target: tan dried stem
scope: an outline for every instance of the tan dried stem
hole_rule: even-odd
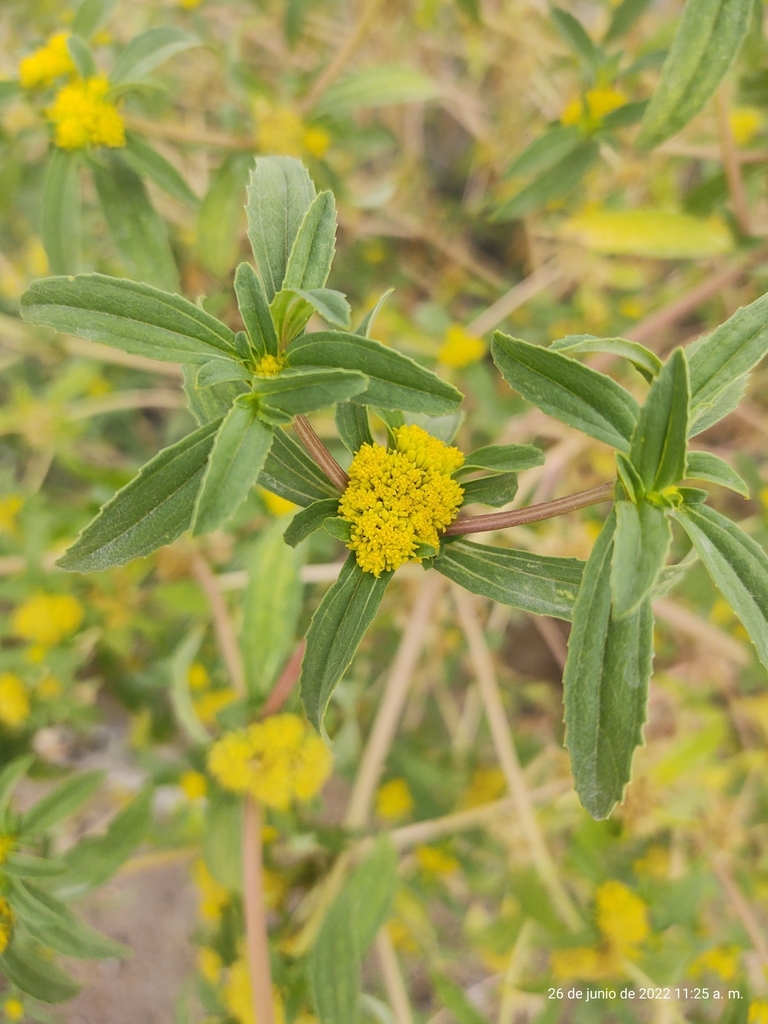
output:
[[[337,488],[343,492],[349,483],[349,478],[346,473],[330,453],[305,416],[300,415],[295,417],[293,424],[294,430],[313,459]]]
[[[737,149],[730,121],[728,96],[729,92],[729,83],[724,83],[717,92],[715,98],[715,105],[719,143],[723,165],[726,177],[732,210],[741,229],[747,235],[751,234],[750,216]]]
[[[725,857],[717,854],[712,860],[712,867],[732,909],[748,935],[763,969],[768,971],[768,943],[758,920],[731,873]]]
[[[217,642],[233,687],[240,697],[246,694],[245,672],[239,645],[224,597],[218,585],[216,576],[202,553],[198,551],[194,555],[192,561],[192,571],[194,576],[207,598],[213,621]]]
[[[471,661],[485,709],[489,727],[499,763],[516,806],[520,826],[528,846],[532,862],[559,916],[572,931],[577,931],[581,925],[579,913],[563,885],[536,818],[530,793],[527,786],[506,715],[496,675],[495,666],[476,612],[473,596],[456,585],[452,585],[452,592],[461,627],[466,637]]]
[[[392,940],[386,928],[382,927],[377,934],[375,944],[387,996],[397,1024],[415,1024],[406,987]]]
[[[297,644],[290,658],[267,698],[260,712],[260,717],[265,718],[279,712],[291,693],[299,678],[302,661],[306,647],[306,640],[302,639]]]
[[[243,843],[243,881],[245,928],[248,964],[251,983],[254,1015],[259,1024],[275,1024],[266,911],[263,886],[262,827],[262,812],[257,802],[247,795],[244,806]]]
[[[538,293],[562,277],[564,273],[555,261],[549,261],[533,272],[505,293],[490,306],[474,318],[467,326],[467,331],[471,334],[480,336],[485,334],[494,328],[508,316]]]
[[[615,486],[614,482],[608,482],[584,491],[561,498],[520,509],[457,519],[444,530],[446,535],[463,535],[509,528],[547,519],[603,502],[613,496]]]
[[[362,41],[372,24],[381,4],[381,0],[368,0],[359,20],[349,35],[324,70],[317,78],[306,96],[301,103],[300,108],[305,115],[311,112],[321,97],[336,80]]]

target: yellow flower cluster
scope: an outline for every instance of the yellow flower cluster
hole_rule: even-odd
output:
[[[5,898],[0,895],[0,954],[2,954],[7,947],[10,940],[13,928],[14,916],[11,906]]]
[[[201,858],[192,863],[191,872],[192,878],[200,893],[200,914],[203,919],[215,922],[219,920],[223,911],[230,899],[230,891],[215,879],[210,873],[205,863]]]
[[[709,972],[716,973],[724,981],[731,981],[739,974],[739,959],[740,951],[738,947],[733,946],[729,947],[717,946],[705,951],[698,956],[689,969],[689,973],[692,978],[697,978]]]
[[[588,125],[600,120],[609,113],[625,104],[628,100],[623,93],[611,87],[598,87],[587,91],[584,97],[574,97],[566,106],[561,115],[560,121],[563,126]]]
[[[453,325],[447,330],[444,341],[438,352],[438,361],[443,365],[450,368],[460,369],[482,358],[486,350],[485,342],[480,338],[469,333],[459,325]]]
[[[216,742],[208,754],[208,769],[224,788],[233,792],[249,793],[259,802],[276,809],[288,809],[293,799],[307,801],[320,790],[330,773],[332,762],[330,753],[324,743],[301,718],[293,714],[280,714],[250,725],[247,729],[229,733]]]
[[[244,959],[239,959],[230,966],[228,977],[223,990],[224,1003],[231,1016],[241,1024],[257,1024],[254,1011],[251,983],[247,964]],[[275,1024],[286,1024],[282,999],[277,988],[273,986],[273,1003]]]
[[[423,845],[416,848],[414,852],[419,868],[427,875],[446,876],[452,874],[458,870],[460,866],[458,860],[439,847]]]
[[[379,788],[376,798],[376,814],[385,821],[396,821],[410,814],[414,808],[414,802],[406,780],[402,778],[393,778]]]
[[[355,552],[358,564],[363,570],[378,576],[384,571],[391,571],[411,560],[419,561],[416,552],[419,542],[438,547],[440,534],[455,519],[463,497],[463,489],[450,475],[464,463],[464,455],[456,447],[449,447],[417,426],[406,425],[395,429],[395,451],[390,451],[377,444],[364,444],[357,452],[348,470],[350,481],[339,503],[339,514],[352,524],[352,537],[348,547]]]
[[[25,1009],[23,1003],[15,997],[11,997],[4,1002],[2,1009],[7,1019],[11,1021],[17,1021],[22,1020],[25,1015]]]
[[[78,629],[83,619],[84,613],[82,606],[72,595],[38,594],[18,607],[12,616],[12,628],[15,634],[44,647],[56,646],[64,638]]]
[[[45,88],[53,84],[58,77],[76,74],[76,68],[68,49],[67,42],[69,33],[63,31],[52,35],[46,44],[22,60],[19,66],[20,85],[26,89]]]
[[[13,836],[6,834],[0,834],[0,865],[4,863],[7,858],[8,854],[12,851],[16,844],[16,840]]]
[[[762,997],[758,997],[753,999],[750,1003],[748,1014],[748,1024],[768,1024],[768,999]]]
[[[266,354],[260,359],[255,368],[255,375],[263,377],[273,377],[277,376],[286,363],[284,359],[270,354]]]
[[[0,677],[0,724],[12,729],[17,729],[26,721],[30,713],[30,704],[28,695],[23,683],[14,673],[3,673]]]
[[[126,145],[125,128],[124,122],[114,103],[105,97],[110,87],[107,77],[96,76],[86,79],[78,79],[65,86],[59,91],[47,113],[48,118],[55,126],[55,142],[58,147],[67,150],[82,149],[91,146],[122,147]]]
[[[15,533],[17,522],[17,517],[23,506],[23,499],[18,495],[11,494],[0,499],[0,532]]]
[[[254,105],[257,122],[256,141],[259,151],[266,154],[284,155],[298,157],[305,153],[317,159],[323,159],[330,145],[330,136],[326,130],[318,126],[305,126],[301,115],[292,107],[281,105],[273,106],[261,96]]]

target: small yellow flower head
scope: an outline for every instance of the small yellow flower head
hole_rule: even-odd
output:
[[[4,952],[8,945],[13,930],[14,916],[12,908],[5,897],[0,896],[0,955]]]
[[[297,506],[291,501],[263,488],[259,488],[260,495],[269,512],[274,516],[278,517],[290,514],[296,510]]]
[[[285,360],[270,354],[265,354],[256,365],[255,370],[256,375],[262,377],[276,377],[285,365]]]
[[[238,959],[231,967],[223,991],[224,1004],[229,1013],[241,1024],[257,1024],[254,1012],[252,990],[248,966],[244,960]],[[285,1024],[285,1019],[283,1003],[278,989],[273,986],[273,1003],[275,1024]]]
[[[69,32],[59,32],[50,37],[46,44],[21,61],[19,67],[20,86],[28,89],[49,87],[59,77],[76,74],[76,68],[68,50],[67,43]]]
[[[0,677],[0,724],[12,729],[17,729],[27,720],[30,714],[30,704],[27,692],[21,680],[13,673],[3,673]]]
[[[383,821],[396,821],[407,816],[413,811],[414,801],[406,780],[402,778],[394,778],[383,784],[379,789],[376,796],[376,813]]]
[[[472,779],[463,796],[462,806],[467,808],[480,806],[500,798],[506,790],[506,782],[503,772],[497,768],[480,768],[473,773]]]
[[[20,605],[13,614],[12,625],[15,634],[44,647],[56,646],[64,638],[78,629],[83,619],[84,613],[82,606],[72,595],[39,594]]]
[[[620,91],[610,87],[599,87],[587,91],[585,97],[575,97],[567,104],[561,116],[561,124],[565,126],[577,125],[588,126],[595,122],[599,122],[607,114],[627,103],[627,97]]]
[[[6,532],[12,534],[16,532],[18,514],[23,506],[23,500],[21,496],[12,494],[0,499],[0,532]]]
[[[63,691],[63,686],[59,679],[51,674],[47,675],[38,682],[35,688],[37,696],[44,700],[52,700],[60,696]]]
[[[303,145],[304,151],[309,155],[319,160],[325,156],[330,146],[331,138],[329,134],[323,127],[313,126],[306,129],[304,134]]]
[[[229,902],[230,898],[229,890],[215,879],[210,873],[205,863],[201,858],[192,863],[191,872],[193,880],[200,892],[200,914],[203,919],[214,922],[220,919],[222,912]]]
[[[761,997],[753,999],[750,1003],[748,1014],[748,1024],[768,1024],[768,999]]]
[[[697,957],[691,966],[689,972],[693,979],[709,972],[717,974],[724,981],[729,981],[735,978],[739,972],[739,960],[740,950],[736,947],[717,946],[705,951]]]
[[[237,699],[237,693],[231,688],[208,690],[194,701],[194,709],[200,721],[207,725],[212,725],[216,723],[218,713]]]
[[[106,98],[109,87],[109,81],[101,75],[84,80],[78,79],[60,89],[47,113],[49,119],[55,126],[55,145],[66,150],[82,149],[91,146],[103,146],[111,148],[125,147],[126,143],[124,122],[114,103]]]
[[[13,836],[5,834],[0,834],[0,865],[4,863],[8,855],[14,848],[16,844],[16,840]]]
[[[295,109],[283,105],[273,106],[261,96],[255,103],[255,112],[257,120],[256,139],[257,147],[261,153],[299,157],[302,152],[305,139],[305,130],[302,118]]]
[[[207,669],[201,662],[193,662],[189,668],[187,678],[190,689],[195,690],[203,690],[210,684],[210,678]]]
[[[748,145],[763,125],[763,116],[761,111],[754,107],[736,107],[729,112],[729,121],[734,140],[740,146]]]
[[[355,553],[359,567],[379,577],[383,571],[392,571],[408,561],[419,561],[415,553],[420,542],[438,547],[440,534],[455,519],[463,497],[463,489],[450,475],[463,464],[464,456],[457,448],[448,446],[419,427],[407,425],[394,429],[396,448],[392,452],[377,444],[364,444],[355,455],[348,471],[350,481],[339,503],[339,514],[352,524],[352,538],[348,546]]]
[[[604,979],[613,976],[621,969],[614,955],[600,948],[583,946],[572,948],[554,950],[550,955],[550,965],[553,976],[559,980],[578,979],[587,981]]]
[[[443,365],[451,368],[460,369],[482,358],[486,350],[485,342],[481,338],[471,335],[462,327],[458,325],[452,325],[446,333],[444,342],[438,352],[438,361]]]
[[[277,909],[282,903],[288,891],[288,887],[285,881],[277,872],[273,871],[268,868],[263,868],[263,889],[265,906],[269,909]]]
[[[220,955],[213,949],[209,947],[203,947],[198,951],[197,960],[197,965],[198,969],[202,975],[210,984],[214,985],[218,984],[222,968],[222,961]]]
[[[418,846],[415,851],[416,860],[421,870],[428,875],[447,876],[458,870],[460,865],[456,859],[438,847],[430,846]]]
[[[280,714],[250,725],[247,729],[229,733],[216,742],[211,749],[208,758],[209,770],[224,788],[234,792],[248,793],[265,806],[286,810],[293,800],[308,800],[320,790],[330,773],[332,762],[331,755],[324,743],[301,718],[292,714]]]
[[[11,997],[5,1001],[2,1008],[7,1020],[12,1021],[19,1021],[23,1019],[25,1012],[23,1003],[15,997]]]
[[[596,894],[596,923],[601,932],[611,945],[622,950],[629,950],[643,942],[647,937],[650,930],[646,903],[621,882],[614,880],[609,880],[600,885]]]
[[[207,790],[207,782],[206,778],[202,773],[190,770],[182,773],[179,779],[179,785],[189,800],[193,801],[201,799],[206,796]]]

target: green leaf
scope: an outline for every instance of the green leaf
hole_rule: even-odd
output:
[[[49,878],[64,872],[65,866],[62,861],[44,857],[40,857],[20,852],[13,852],[8,854],[1,868],[6,874],[20,878]]]
[[[370,337],[371,331],[375,320],[383,306],[395,289],[391,288],[384,292],[372,309],[367,312],[363,318],[355,333],[364,337]]]
[[[109,938],[87,924],[63,903],[45,891],[28,882],[13,879],[11,887],[11,901],[15,911],[32,937],[38,940],[41,944],[65,955],[85,959],[100,959],[130,955],[130,948]]]
[[[531,175],[545,172],[568,157],[582,143],[583,135],[577,126],[559,126],[551,129],[545,134],[534,140],[513,162],[505,173],[506,178]]]
[[[15,787],[28,771],[35,759],[33,754],[24,754],[14,759],[5,765],[0,773],[0,822],[3,817],[13,794]]]
[[[531,183],[506,201],[493,215],[491,219],[495,222],[503,222],[517,219],[542,207],[552,200],[568,195],[576,188],[599,155],[599,145],[593,138],[583,141],[558,162],[545,171]]]
[[[528,401],[553,417],[622,451],[628,451],[639,411],[633,396],[610,378],[559,353],[512,338],[496,331],[492,343],[492,356],[504,379]]]
[[[315,197],[315,188],[306,170],[300,161],[287,157],[263,157],[257,159],[248,183],[246,210],[249,238],[268,302],[272,301],[275,295],[282,287],[292,248],[304,218]]]
[[[690,434],[695,435],[734,409],[740,400],[746,381],[746,376],[762,359],[768,351],[768,293],[749,305],[740,309],[710,335],[688,347],[691,393]],[[709,414],[716,408],[716,419]]]
[[[689,451],[686,456],[685,479],[700,479],[710,481],[735,491],[744,497],[749,499],[749,486],[737,472],[726,461],[711,453],[704,451]]]
[[[768,557],[762,548],[735,524],[706,505],[687,505],[673,512],[675,519],[685,530],[718,589],[730,605],[749,635],[762,665],[768,668]]]
[[[605,60],[605,56],[588,35],[580,22],[569,12],[555,6],[550,11],[552,19],[561,36],[567,44],[589,69],[596,71]]]
[[[36,952],[35,944],[28,940],[15,935],[11,944],[0,957],[0,971],[9,981],[23,992],[46,1003],[57,1003],[66,1001],[74,997],[80,990],[80,986],[67,975],[50,960],[42,957]]]
[[[249,694],[253,697],[264,697],[269,692],[294,644],[301,605],[302,588],[299,576],[301,558],[283,539],[284,523],[278,520],[263,531],[254,545],[247,559],[248,581],[243,600],[243,617],[240,639]]]
[[[513,500],[518,488],[518,475],[514,472],[509,473],[503,473],[462,482],[464,493],[463,504],[479,503],[499,508]]]
[[[110,75],[110,81],[112,86],[140,80],[156,67],[177,54],[193,47],[201,46],[199,40],[182,30],[169,26],[164,26],[150,29],[132,39],[119,54]]]
[[[451,413],[442,415],[432,415],[425,413],[408,412],[403,418],[407,424],[419,426],[432,436],[437,438],[448,445],[452,443],[459,428],[464,419],[464,414],[460,409]]]
[[[609,132],[635,124],[641,120],[647,107],[647,100],[627,103],[603,116],[600,121],[601,133]]]
[[[228,275],[239,254],[239,237],[242,221],[242,194],[247,182],[252,161],[251,157],[244,154],[233,154],[226,158],[213,176],[206,194],[199,208],[198,216],[196,249],[203,266],[217,276]]]
[[[58,821],[70,814],[93,795],[101,785],[104,779],[104,772],[99,770],[77,774],[63,782],[42,798],[23,816],[20,828],[23,837],[40,835]]]
[[[670,357],[652,385],[640,414],[630,447],[630,461],[638,473],[647,492],[659,491],[680,481],[685,474],[685,467],[690,390],[687,361],[683,350],[678,348]]]
[[[352,925],[352,916],[354,912],[354,895],[346,886],[334,903],[324,922],[309,957],[309,972],[316,1005],[321,1024],[357,1024],[362,983],[360,953],[355,930]]]
[[[615,456],[619,480],[626,491],[630,500],[637,504],[644,498],[645,492],[645,488],[643,482],[636,469],[629,459],[618,451]]]
[[[30,322],[51,327],[57,331],[104,343],[130,353],[171,362],[202,363],[223,355],[231,358],[235,356],[233,332],[221,322],[181,296],[171,294],[141,283],[94,274],[73,277],[53,277],[34,282],[21,299],[22,318]]]
[[[275,377],[254,378],[252,386],[254,392],[265,405],[294,416],[330,406],[365,391],[367,386],[367,380],[364,374],[353,370],[326,368],[301,368],[285,370]]]
[[[671,529],[666,514],[643,499],[637,506],[630,501],[616,501],[616,525],[611,566],[611,586],[614,618],[619,619],[635,611],[651,592],[666,560],[671,541]]]
[[[308,719],[320,730],[327,706],[333,691],[350,665],[361,640],[372,623],[393,573],[384,571],[379,578],[357,566],[355,555],[351,553],[343,566],[338,580],[330,587],[314,614],[307,633],[307,648],[302,665],[301,684],[301,697]]]
[[[272,441],[272,429],[258,419],[252,399],[247,395],[235,402],[218,429],[197,494],[191,527],[193,536],[211,532],[233,515],[245,500],[264,466]]]
[[[347,520],[340,516],[336,516],[324,520],[323,527],[332,537],[347,544],[351,541],[352,535],[352,524]]]
[[[457,389],[408,357],[376,341],[353,334],[332,331],[308,334],[296,339],[289,347],[286,353],[288,364],[293,367],[312,366],[342,367],[364,373],[369,381],[365,397],[366,404],[385,409],[432,413],[438,415],[454,411],[464,397]]]
[[[569,620],[579,589],[584,563],[577,559],[538,555],[522,551],[479,544],[464,540],[443,544],[434,564],[434,568],[469,591],[490,598],[495,601],[534,613]]]
[[[324,191],[316,196],[303,218],[291,248],[282,284],[283,288],[308,290],[323,289],[328,278],[333,260],[335,249],[336,230],[337,226],[335,200],[332,192]]]
[[[60,896],[67,898],[78,896],[99,886],[109,879],[130,856],[145,838],[151,822],[152,788],[147,787],[115,816],[103,836],[85,836],[63,856],[67,869],[66,873],[55,881],[55,889]]]
[[[641,741],[641,730],[646,717],[647,691],[653,656],[653,620],[649,598],[634,613],[618,620],[611,618],[611,562],[616,518],[613,512],[606,521],[584,570],[583,581],[573,611],[573,620],[564,675],[566,738],[576,788],[582,804],[595,819],[606,818],[622,795],[630,776],[633,751]]]
[[[627,358],[650,384],[661,371],[663,363],[655,354],[639,343],[620,338],[598,338],[588,335],[575,335],[553,342],[549,349],[571,356],[594,353],[604,353]]]
[[[91,78],[97,74],[97,66],[93,55],[84,38],[80,36],[76,33],[72,33],[67,37],[66,42],[67,48],[80,76],[85,79]]]
[[[195,389],[204,390],[225,382],[236,381],[251,381],[253,374],[241,364],[228,359],[214,359],[206,363],[200,365],[195,376]]]
[[[301,506],[307,506],[316,500],[331,497],[338,501],[339,491],[307,454],[303,447],[282,429],[278,428],[274,433],[273,443],[258,482],[264,488]]]
[[[527,445],[508,444],[506,445],[490,445],[475,450],[467,454],[464,463],[455,474],[459,475],[469,471],[484,470],[501,473],[518,472],[544,464],[544,452],[535,446]]]
[[[170,660],[170,670],[171,680],[170,699],[177,721],[192,742],[198,744],[209,744],[211,736],[196,714],[189,686],[189,672],[201,644],[204,631],[200,628],[195,628],[185,636],[176,648]]]
[[[50,268],[55,274],[75,274],[80,267],[81,227],[80,154],[76,151],[66,151],[53,146],[49,159],[44,179],[41,216],[41,233]]]
[[[312,308],[330,324],[348,330],[351,323],[351,308],[344,294],[332,289],[318,288],[313,290],[294,289],[294,294],[310,304]]]
[[[251,343],[259,359],[268,354],[278,356],[278,340],[263,285],[255,270],[250,264],[243,262],[237,268],[234,285],[240,313]]]
[[[356,453],[363,444],[373,444],[373,436],[370,429],[367,407],[353,402],[341,402],[336,405],[335,420],[338,436],[351,453]]]
[[[270,312],[277,332],[284,346],[302,333],[315,310],[330,323],[342,327],[349,327],[351,310],[345,296],[341,293],[330,289],[317,289],[309,291],[284,287],[275,297],[270,306]]]
[[[660,80],[651,97],[637,141],[640,148],[650,148],[659,144],[682,129],[704,106],[726,74],[735,59],[748,28],[752,0],[687,0],[669,52],[662,68]]]
[[[104,164],[92,162],[92,171],[99,199],[116,248],[130,277],[149,283],[170,292],[178,292],[180,288],[179,277],[165,222],[155,210],[150,201],[145,187],[139,176],[127,166],[119,155],[104,156]]]
[[[126,133],[126,146],[121,150],[120,157],[138,174],[148,178],[169,195],[186,205],[196,208],[200,207],[200,201],[177,170],[159,153],[135,134]]]
[[[63,568],[80,572],[101,571],[111,566],[120,565],[148,554],[180,536],[191,524],[197,494],[220,421],[215,421],[202,427],[162,451],[142,467],[135,478],[115,494],[57,563]]]
[[[347,883],[352,895],[351,903],[353,910],[351,922],[356,935],[357,947],[362,957],[389,915],[398,881],[398,855],[386,832],[375,838],[373,849],[357,867]]]
[[[447,1009],[458,1024],[488,1024],[487,1018],[481,1014],[469,1000],[462,987],[441,973],[433,973],[432,978],[436,992],[445,1009]]]
[[[614,9],[610,24],[604,38],[605,43],[612,42],[620,38],[630,30],[646,9],[651,0],[624,0]]]
[[[83,0],[78,8],[72,23],[72,32],[88,39],[104,25],[108,22],[117,4],[117,0]]]
[[[190,411],[201,426],[220,420],[226,415],[236,399],[248,391],[246,383],[240,380],[223,381],[198,389],[196,379],[199,372],[195,364],[182,365],[183,379],[183,389],[186,395]],[[232,361],[231,366],[236,368],[241,365]],[[216,360],[217,363],[224,360]]]
[[[439,96],[439,88],[433,80],[418,70],[402,67],[382,65],[350,73],[327,90],[320,101],[313,109],[315,116],[329,115],[335,117],[360,110],[405,103],[424,102]]]
[[[337,516],[338,512],[338,497],[317,500],[295,515],[283,535],[286,544],[295,547],[314,532],[321,528],[326,519]]]
[[[202,853],[207,868],[217,882],[229,889],[237,891],[242,890],[242,799],[229,793],[213,792],[210,797]]]

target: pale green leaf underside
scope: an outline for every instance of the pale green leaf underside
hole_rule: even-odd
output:
[[[687,455],[685,472],[686,478],[705,480],[715,483],[735,491],[745,497],[749,498],[749,487],[737,471],[724,460],[710,452],[702,451],[689,451]]]

